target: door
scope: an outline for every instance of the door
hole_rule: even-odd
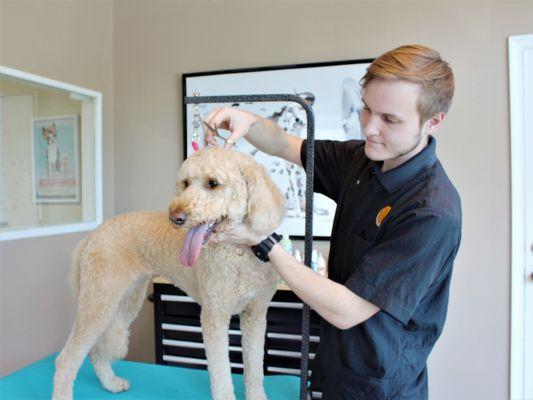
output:
[[[511,399],[533,399],[533,231],[533,35],[510,36],[509,44],[511,135],[512,191],[512,270],[511,355]]]

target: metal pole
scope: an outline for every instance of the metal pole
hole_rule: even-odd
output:
[[[184,104],[228,103],[255,102],[295,102],[301,105],[306,113],[307,119],[307,138],[306,161],[306,199],[305,232],[304,263],[310,268],[312,255],[313,231],[313,193],[314,171],[314,114],[311,106],[304,101],[301,97],[293,94],[262,94],[258,95],[207,96],[188,96],[184,98]],[[308,382],[309,336],[309,318],[310,310],[308,305],[304,303],[302,314],[302,328],[300,380],[300,400],[306,400],[308,392]]]

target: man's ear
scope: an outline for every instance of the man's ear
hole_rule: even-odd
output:
[[[440,112],[432,117],[426,121],[424,125],[423,132],[427,134],[432,134],[434,133],[440,128],[441,124],[445,118],[446,114],[444,112]]]

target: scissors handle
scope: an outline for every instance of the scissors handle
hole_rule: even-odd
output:
[[[219,134],[216,124],[213,126],[209,125],[205,120],[202,120],[202,121],[207,128],[211,131],[214,132],[216,137],[220,138],[222,140],[226,143],[233,145],[235,144],[235,142],[227,138],[226,138]]]

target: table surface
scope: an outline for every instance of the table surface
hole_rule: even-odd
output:
[[[158,399],[206,400],[210,399],[209,378],[207,370],[202,370],[125,361],[118,361],[113,364],[114,371],[117,375],[130,381],[131,387],[128,391],[116,394],[110,393],[103,388],[97,378],[90,362],[86,359],[78,374],[74,387],[74,399],[112,399],[116,400],[139,399]],[[54,361],[57,354],[52,355],[0,379],[0,400],[29,399],[51,399],[53,376],[55,370]],[[265,377],[264,383],[267,396],[270,400],[290,400],[299,398],[299,377],[283,375],[270,375]],[[243,375],[233,374],[232,376],[237,399],[245,399],[244,391]]]

